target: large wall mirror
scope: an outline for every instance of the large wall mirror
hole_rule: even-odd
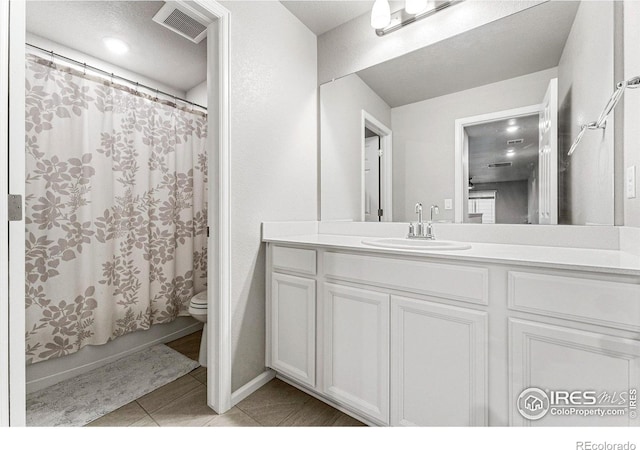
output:
[[[416,203],[439,206],[435,221],[474,223],[614,225],[616,180],[613,114],[603,130],[589,131],[574,154],[566,155],[582,124],[596,120],[615,87],[616,9],[615,2],[557,1],[544,3],[432,45],[320,86],[321,110],[321,220],[391,221],[398,222],[414,221]]]

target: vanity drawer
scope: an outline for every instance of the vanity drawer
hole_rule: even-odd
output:
[[[626,283],[617,281],[597,280],[574,277],[516,271],[508,271],[508,304],[510,309],[610,327],[636,331],[640,331],[640,284]]]
[[[326,252],[324,256],[323,264],[326,277],[347,281],[358,282],[427,295],[485,305],[488,304],[488,269],[477,267],[388,258],[363,256]]]
[[[316,275],[316,250],[291,248],[289,247],[273,246],[272,251],[272,266],[274,270],[281,270],[294,272],[307,275]]]

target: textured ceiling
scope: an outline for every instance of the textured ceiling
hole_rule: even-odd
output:
[[[506,128],[512,124],[507,119],[493,122],[464,128],[469,138],[469,174],[474,184],[498,182],[527,180],[531,172],[532,164],[537,165],[538,157],[538,139],[539,119],[538,114],[514,119],[514,125],[520,128],[514,132],[507,132]],[[487,164],[510,162],[513,166],[498,168],[488,168]],[[507,141],[514,139],[524,139],[522,144],[507,145]],[[516,150],[511,157],[507,156],[508,149]]]
[[[504,80],[557,66],[574,19],[579,3],[574,1],[554,1],[539,5],[411,53],[358,72],[358,76],[392,107],[400,106]],[[408,26],[421,26],[420,22]]]
[[[28,1],[27,6],[27,32],[50,40],[152,79],[184,92],[206,79],[206,39],[199,43],[195,44],[151,20],[163,5],[163,1]],[[130,51],[123,55],[115,55],[106,50],[102,41],[103,37],[114,37],[124,40],[130,47]]]
[[[316,35],[320,35],[342,24],[371,11],[374,1],[289,1],[285,0],[280,2],[290,11]]]

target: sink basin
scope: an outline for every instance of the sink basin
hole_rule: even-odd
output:
[[[455,241],[433,240],[398,238],[376,238],[372,239],[362,239],[363,244],[381,248],[398,249],[406,249],[424,251],[435,251],[458,250],[466,250],[471,248],[470,244]]]

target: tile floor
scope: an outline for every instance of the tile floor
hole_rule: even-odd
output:
[[[188,374],[92,422],[86,426],[152,426],[210,426],[214,427],[241,426],[365,426],[362,423],[278,379],[274,379],[223,415],[218,415],[206,405],[206,369],[201,367]],[[168,346],[197,361],[201,334],[198,332],[169,343]]]

